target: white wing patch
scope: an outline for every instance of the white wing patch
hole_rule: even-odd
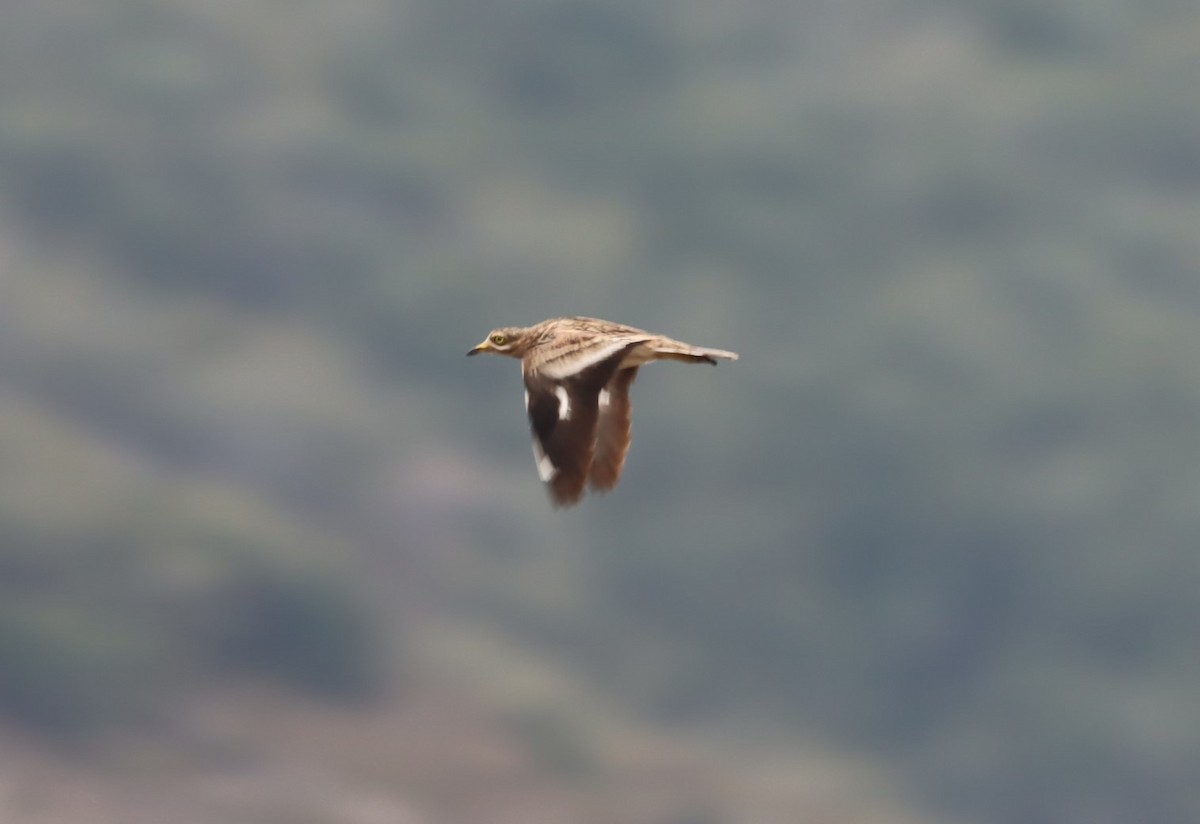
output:
[[[528,414],[530,402],[530,394],[527,388],[524,393],[524,399],[525,409]]]
[[[639,339],[622,338],[615,341],[606,346],[602,346],[573,358],[551,363],[537,370],[551,379],[558,380],[577,374],[585,369],[602,361],[623,349]]]
[[[565,421],[570,418],[571,410],[571,404],[569,396],[566,390],[562,385],[555,388],[555,394],[559,401],[559,405],[558,416],[560,421]]]
[[[600,408],[607,408],[611,402],[611,395],[607,389],[600,389],[598,400]]]
[[[548,484],[559,472],[552,462],[542,449],[536,438],[532,444],[538,474],[541,481]]]

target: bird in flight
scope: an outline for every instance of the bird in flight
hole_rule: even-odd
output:
[[[522,360],[526,408],[530,422],[537,470],[556,508],[577,504],[589,484],[593,490],[607,492],[617,485],[631,440],[631,404],[628,393],[641,365],[657,360],[716,364],[718,359],[737,360],[735,352],[696,346],[620,324],[585,316],[549,319],[530,327],[505,327],[496,329],[466,354],[493,353]]]

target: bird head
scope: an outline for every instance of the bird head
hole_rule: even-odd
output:
[[[525,338],[526,329],[511,327],[494,329],[482,342],[467,352],[468,356],[483,353],[499,354],[514,357],[522,357],[527,347],[527,342]]]

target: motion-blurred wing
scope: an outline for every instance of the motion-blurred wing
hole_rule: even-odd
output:
[[[538,371],[525,371],[527,407],[533,439],[533,450],[540,479],[546,484],[553,503],[557,506],[569,506],[580,501],[591,473],[597,449],[600,398],[603,390],[611,407],[613,395],[604,388],[613,377],[626,351],[626,347],[609,352],[604,359],[587,364],[582,370],[561,377]],[[603,454],[607,465],[612,463],[611,450],[606,439]],[[626,423],[624,442],[628,446],[628,427]],[[624,454],[622,450],[616,473]],[[628,381],[624,393],[627,397]]]
[[[609,491],[618,484],[631,441],[631,421],[632,409],[629,390],[637,375],[637,367],[618,370],[598,394],[598,422],[595,453],[590,474],[590,486],[599,491]]]

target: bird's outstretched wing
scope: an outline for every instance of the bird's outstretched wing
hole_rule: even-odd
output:
[[[581,370],[565,376],[551,375],[538,371],[526,371],[524,378],[535,460],[540,478],[546,485],[553,503],[559,507],[572,505],[580,501],[592,471],[597,449],[598,430],[601,418],[600,401],[601,391],[607,392],[609,408],[614,396],[606,387],[612,379],[625,353],[624,347],[611,352],[604,359],[588,364]],[[611,448],[606,441],[601,453],[606,466],[612,464]],[[624,453],[623,448],[615,469],[618,477]],[[628,381],[622,390],[627,399]],[[624,443],[628,446],[628,423]]]
[[[638,367],[618,369],[598,395],[599,413],[596,440],[596,448],[589,478],[591,488],[604,492],[613,489],[619,481],[631,440],[631,421],[632,409],[629,390],[637,375]]]

